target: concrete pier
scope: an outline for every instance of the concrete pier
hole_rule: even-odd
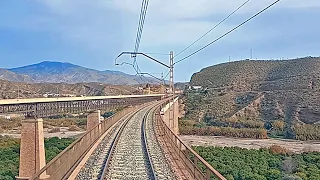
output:
[[[91,130],[93,128],[98,125],[101,121],[100,120],[100,110],[98,110],[91,112],[87,117],[87,131]]]
[[[44,142],[43,121],[42,119],[28,119],[22,121],[21,136],[20,153],[19,176],[15,179],[21,180],[28,179],[31,177],[38,171],[46,165],[45,152]],[[44,173],[39,177],[42,179],[46,179],[47,175]]]

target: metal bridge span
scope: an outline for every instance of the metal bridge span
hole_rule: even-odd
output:
[[[221,179],[225,180],[225,178],[179,138],[175,132],[173,127],[169,127],[168,119],[174,111],[170,109],[175,107],[174,103],[170,103],[172,98],[165,98],[163,94],[148,95],[107,96],[87,97],[57,98],[18,99],[12,100],[0,100],[0,113],[23,113],[27,119],[22,121],[21,136],[19,176],[15,179],[21,180],[32,179],[50,179],[54,180],[67,179],[128,179],[132,178],[145,179]],[[45,156],[43,130],[43,120],[39,117],[45,117],[59,114],[85,112],[90,112],[87,123],[91,123],[86,132],[46,165]],[[126,108],[101,122],[99,113],[94,112],[95,110],[112,109],[122,106]]]
[[[21,99],[6,99],[0,100],[0,114],[21,113],[28,117],[46,117],[61,114],[72,113],[76,113],[105,109],[113,109],[120,106],[136,105],[140,104],[154,100],[158,100],[165,95],[163,94],[152,94],[148,95],[130,95],[108,96],[103,96],[81,97],[70,97],[48,98],[43,98]]]

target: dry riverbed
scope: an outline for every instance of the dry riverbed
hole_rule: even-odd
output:
[[[55,137],[64,138],[78,137],[82,135],[86,131],[71,131],[67,130],[70,128],[66,127],[60,127],[60,132],[49,133],[47,128],[44,128],[44,137],[47,138]],[[0,133],[0,135],[4,136],[5,135],[15,138],[20,138],[21,136],[20,132],[15,130],[11,130],[11,131],[3,133]]]
[[[184,135],[179,137],[190,146],[208,146],[231,147],[238,147],[250,149],[254,149],[267,148],[273,145],[278,145],[287,149],[290,151],[297,153],[305,152],[310,151],[320,151],[320,141],[300,141],[296,140],[274,139],[254,139],[234,138],[230,138],[218,136],[192,136]]]

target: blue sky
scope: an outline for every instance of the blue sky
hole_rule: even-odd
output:
[[[99,70],[119,70],[127,73],[135,74],[130,66],[114,67],[114,58],[122,51],[132,51],[134,47],[136,32],[140,9],[141,0],[13,0],[0,0],[0,67],[8,68],[37,63],[45,60],[67,62]],[[320,56],[320,0],[282,0],[281,2],[252,21],[193,57],[178,64],[175,68],[175,81],[188,81],[193,73],[198,71],[207,66],[228,61],[229,55],[233,61],[250,57],[250,51],[252,47],[254,59],[269,59],[292,58],[307,56]],[[183,49],[213,26],[246,0],[150,0],[143,34],[140,47],[140,52],[168,53],[171,49],[176,53]],[[182,55],[178,56],[176,60],[185,56],[229,30],[271,3],[274,0],[251,0],[247,5],[231,18]],[[166,69],[140,56],[138,60],[141,71],[152,73],[168,72]],[[169,57],[164,55],[152,55],[164,62],[169,64]],[[129,56],[123,56],[118,62],[133,62]]]

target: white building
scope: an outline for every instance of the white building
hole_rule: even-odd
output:
[[[202,88],[202,86],[189,86],[189,90],[193,89],[196,90],[201,90]]]

